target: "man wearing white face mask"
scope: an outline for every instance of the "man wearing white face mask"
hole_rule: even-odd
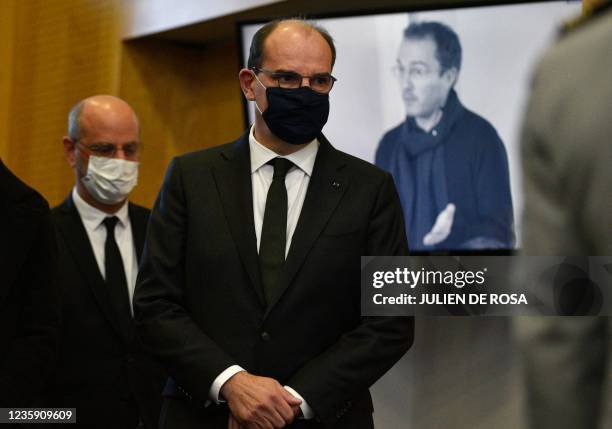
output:
[[[138,119],[130,106],[121,99],[106,94],[86,98],[73,107],[68,117],[68,136],[63,138],[64,155],[75,172],[75,186],[66,200],[51,212],[58,234],[63,326],[58,369],[50,396],[54,407],[76,407],[77,427],[133,429],[138,427],[155,428],[159,417],[160,397],[165,378],[162,369],[146,355],[134,331],[131,303],[138,269],[138,261],[144,245],[144,236],[150,210],[128,202],[127,198],[137,182],[140,152]]]

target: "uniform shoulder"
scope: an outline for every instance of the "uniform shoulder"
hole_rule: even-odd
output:
[[[612,40],[612,7],[608,7],[599,13],[587,19],[579,25],[564,34],[554,46],[547,51],[540,63],[540,68],[546,68],[548,72],[558,70],[558,73],[578,73],[583,70],[590,74],[599,66],[604,74],[609,71],[605,66],[609,64],[610,57],[603,54],[609,51],[610,40]],[[569,71],[567,66],[571,67]]]
[[[598,5],[592,6],[587,9],[583,8],[582,13],[572,19],[570,19],[565,23],[561,29],[560,36],[565,37],[573,34],[594,22],[598,22],[599,18],[603,17],[612,10],[612,1],[608,0]]]

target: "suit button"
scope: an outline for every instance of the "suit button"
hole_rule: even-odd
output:
[[[134,358],[131,354],[127,354],[125,357],[126,362],[130,364],[134,363],[135,359]]]
[[[263,331],[260,336],[262,340],[267,342],[271,340],[271,337],[269,333],[265,331]]]

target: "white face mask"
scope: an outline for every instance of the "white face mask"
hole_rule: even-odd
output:
[[[137,183],[139,162],[130,161],[119,159],[94,156],[90,156],[88,165],[87,174],[81,179],[82,183],[94,199],[103,204],[116,204],[127,198],[127,197]]]

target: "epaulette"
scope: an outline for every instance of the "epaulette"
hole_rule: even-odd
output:
[[[564,23],[561,29],[560,34],[562,37],[571,33],[575,30],[581,28],[592,21],[592,20],[601,15],[607,10],[612,7],[612,1],[608,0],[598,5],[586,10],[580,15],[571,19]]]

